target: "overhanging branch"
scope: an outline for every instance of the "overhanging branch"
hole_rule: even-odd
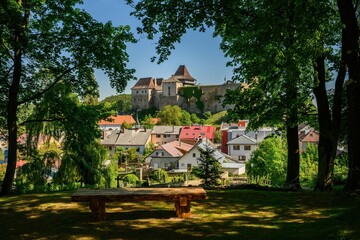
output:
[[[52,89],[64,76],[72,71],[76,66],[73,67],[66,70],[56,78],[55,77],[55,81],[46,88],[39,92],[34,95],[33,96],[18,102],[18,105],[22,105],[23,104],[34,100],[41,97],[44,94]]]

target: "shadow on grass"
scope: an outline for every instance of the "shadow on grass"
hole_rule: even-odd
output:
[[[121,212],[123,211],[117,212],[107,212],[106,215],[106,221],[110,221],[117,220],[121,221],[124,220],[133,220],[160,219],[168,219],[175,218],[176,216],[175,211],[167,210],[143,210],[141,211],[137,210],[133,210],[135,211],[131,211]]]
[[[70,198],[70,193],[22,195],[4,198],[0,198],[0,225],[1,239],[124,239],[132,240],[139,239],[214,239],[348,239],[360,239],[360,199],[352,199],[342,195],[322,193],[281,193],[236,190],[232,191],[209,191],[207,200],[192,203],[193,219],[181,219],[175,218],[174,204],[158,202],[128,203],[110,203],[107,209],[107,219],[102,222],[91,222],[90,217],[90,211],[87,204],[71,203]]]

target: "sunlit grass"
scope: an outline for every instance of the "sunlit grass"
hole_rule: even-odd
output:
[[[102,222],[91,222],[90,217],[90,211],[87,203],[73,203],[70,198],[71,192],[44,194],[33,194],[5,197],[0,198],[0,239],[132,239],[168,239],[172,240],[181,239],[322,239],[360,239],[360,199],[346,194],[330,193],[292,192],[270,192],[235,190],[208,191],[208,199],[192,203],[192,219],[179,219],[175,217],[175,208],[173,202],[107,203],[107,219]]]

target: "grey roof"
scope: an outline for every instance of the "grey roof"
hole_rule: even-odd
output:
[[[238,137],[233,139],[227,143],[228,145],[241,144],[248,144],[253,145],[257,144],[255,140],[245,135],[241,135]]]
[[[197,144],[197,147],[201,149],[202,151],[206,151],[207,149],[214,150],[212,154],[211,153],[212,157],[213,157],[221,163],[234,163],[234,161],[230,158],[226,157],[228,156],[224,154],[217,149],[216,149],[210,144],[203,141]]]
[[[151,130],[149,129],[143,130],[145,129],[140,129],[136,130],[132,129],[124,129],[124,133],[121,133],[121,130],[113,130],[111,134],[105,137],[101,142],[101,144],[106,145],[130,146],[138,146],[145,145],[149,139],[150,138]]]
[[[179,134],[180,131],[182,126],[158,126],[156,125],[153,127],[152,134]]]

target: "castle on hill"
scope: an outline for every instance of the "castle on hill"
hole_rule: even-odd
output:
[[[145,109],[154,108],[161,109],[167,105],[176,105],[190,112],[197,113],[201,113],[209,111],[214,113],[230,109],[231,105],[221,106],[227,89],[236,89],[240,84],[236,84],[231,81],[227,81],[221,85],[196,85],[196,79],[191,76],[185,65],[180,65],[174,75],[167,79],[150,77],[144,78],[140,78],[131,89],[132,105],[133,109]]]

